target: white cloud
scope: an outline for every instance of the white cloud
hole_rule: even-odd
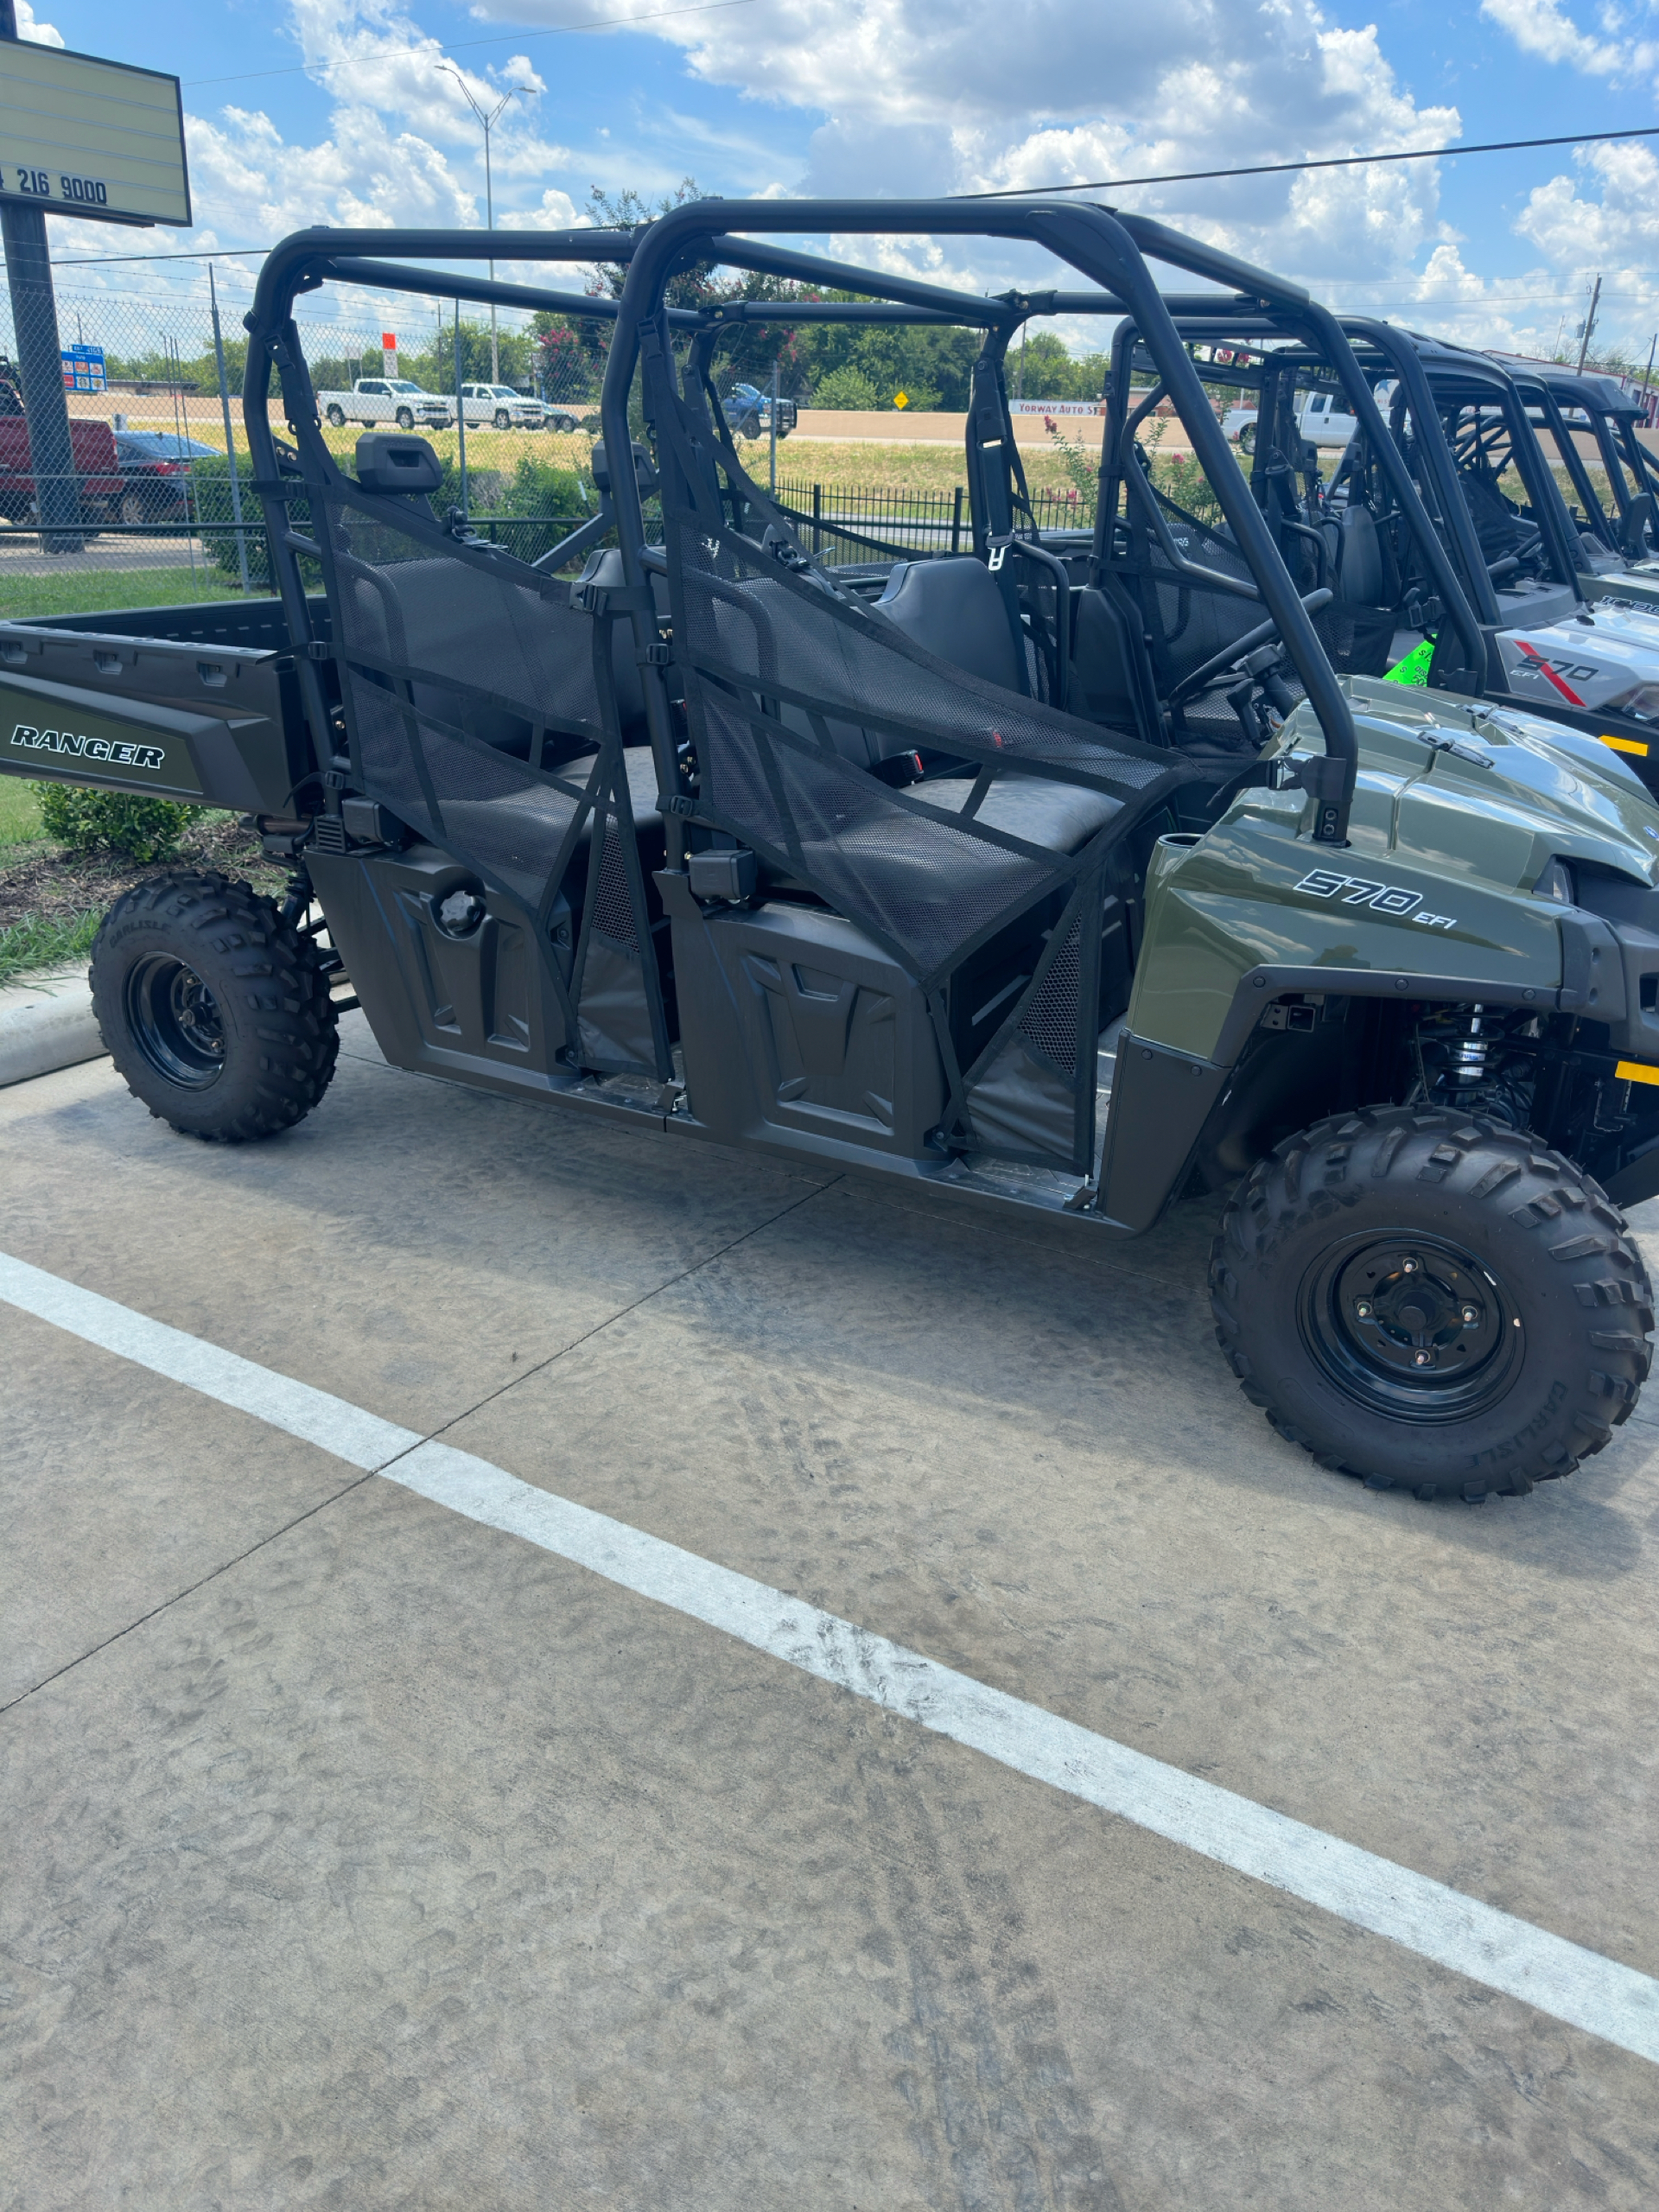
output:
[[[767,0],[767,5],[667,18],[645,32],[677,50],[690,79],[749,101],[754,128],[695,94],[653,105],[634,90],[610,107],[604,132],[561,103],[524,51],[485,68],[461,57],[465,92],[487,111],[512,91],[491,139],[498,223],[563,228],[582,219],[570,194],[594,181],[656,193],[694,165],[707,183],[773,200],[806,194],[876,197],[1006,188],[1447,144],[1462,134],[1455,107],[1421,105],[1400,79],[1374,26],[1339,28],[1311,0],[1166,0],[1159,10],[1081,9],[1071,0]],[[1659,264],[1659,162],[1640,147],[1601,148],[1532,194],[1517,225],[1523,276],[1484,276],[1440,211],[1440,165],[1434,161],[1116,190],[1112,199],[1305,283],[1338,306],[1372,307],[1485,343],[1554,338],[1561,294],[1578,297],[1595,269],[1606,273],[1606,324],[1648,317],[1653,289],[1639,271]],[[200,242],[262,243],[302,225],[483,226],[483,146],[478,119],[411,0],[287,0],[297,48],[332,110],[315,131],[284,136],[263,112],[234,105],[189,118]],[[1486,17],[1538,57],[1606,79],[1659,60],[1637,33],[1659,0],[1602,0],[1593,34],[1574,22],[1559,0],[1482,0]],[[844,256],[978,290],[1045,273],[1033,251],[980,239],[846,237],[834,243]],[[475,16],[552,25],[637,18],[640,0],[476,0]],[[580,158],[550,132],[582,130]],[[629,50],[614,43],[619,85]]]
[[[1651,73],[1659,61],[1659,47],[1651,41],[1618,37],[1624,21],[1616,7],[1602,10],[1603,28],[1613,35],[1599,40],[1580,30],[1554,0],[1482,0],[1481,14],[1510,35],[1522,53],[1559,66],[1565,65],[1591,75],[1628,77]]]
[[[61,34],[51,24],[41,22],[35,17],[29,0],[16,0],[16,17],[19,40],[63,48],[67,42]]]
[[[679,48],[694,78],[816,120],[796,168],[772,191],[873,197],[1014,188],[1451,142],[1461,130],[1455,108],[1419,106],[1399,83],[1372,28],[1334,29],[1312,0],[1272,0],[1243,8],[1223,0],[1169,0],[1160,9],[1079,9],[1073,0],[1036,0],[1016,10],[994,0],[769,0],[766,7],[667,18],[651,34]],[[1403,270],[1438,233],[1436,164],[1404,168],[1136,191],[1115,196],[1270,266],[1341,265],[1357,276]],[[593,19],[594,0],[480,0],[477,15],[555,23]],[[948,257],[1002,282],[1019,257],[976,244]],[[639,16],[638,0],[599,0],[614,21]]]

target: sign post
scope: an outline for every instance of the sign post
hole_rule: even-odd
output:
[[[36,504],[45,550],[78,552],[85,543],[45,219],[48,212],[142,226],[191,225],[179,82],[172,77],[20,40],[14,0],[0,0],[0,232],[8,274]]]

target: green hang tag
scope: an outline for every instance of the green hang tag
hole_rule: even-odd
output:
[[[1426,639],[1387,671],[1384,680],[1407,685],[1422,687],[1427,685],[1429,670],[1434,650],[1434,640]]]

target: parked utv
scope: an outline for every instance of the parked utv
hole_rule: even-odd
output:
[[[1651,791],[1659,785],[1659,613],[1613,596],[1589,604],[1577,532],[1527,415],[1524,395],[1504,369],[1485,357],[1377,323],[1256,302],[1179,300],[1180,332],[1202,356],[1198,373],[1225,391],[1243,382],[1260,393],[1258,442],[1249,464],[1252,489],[1299,583],[1327,594],[1315,620],[1338,668],[1356,674],[1397,673],[1465,699],[1524,707],[1559,725],[1561,748],[1617,751]],[[1116,428],[1103,453],[1117,455],[1128,495],[1145,505],[1144,470],[1124,458],[1147,408],[1131,391],[1132,324],[1116,334],[1112,377]],[[1328,480],[1299,425],[1309,389],[1324,387],[1355,411],[1357,426]],[[1237,629],[1212,598],[1218,650]],[[1257,340],[1242,367],[1238,338]]]
[[[1647,422],[1643,404],[1611,376],[1588,371],[1579,373],[1563,365],[1496,355],[1517,385],[1535,434],[1559,474],[1565,474],[1574,494],[1567,510],[1577,531],[1582,586],[1589,598],[1629,596],[1643,606],[1659,606],[1659,563],[1652,556],[1659,533],[1659,467],[1638,435]],[[1608,488],[1605,499],[1594,480],[1592,468],[1599,467]],[[1581,451],[1580,439],[1593,445],[1593,463]]]
[[[118,1067],[151,1110],[188,1134],[238,1141],[286,1128],[323,1095],[351,994],[393,1064],[595,1115],[893,1179],[995,1218],[1040,1217],[1077,1238],[1141,1234],[1183,1190],[1230,1191],[1210,1279],[1220,1340],[1248,1395],[1325,1464],[1427,1497],[1521,1493],[1602,1447],[1649,1371],[1651,1290],[1618,1207],[1659,1192],[1659,812],[1617,759],[1566,752],[1548,723],[1335,673],[1142,253],[1260,301],[1297,305],[1297,289],[1142,219],[1079,205],[691,202],[631,235],[302,232],[268,257],[251,316],[245,411],[282,601],[0,626],[3,767],[243,808],[295,874],[282,906],[213,874],[163,878],[117,904],[94,950],[94,1000]],[[766,233],[893,233],[1021,238],[1045,248],[1132,316],[1211,487],[1222,524],[1185,535],[1116,498],[1089,545],[1064,554],[976,511],[975,553],[833,566],[742,469],[707,370],[709,319],[665,308],[670,278],[690,261],[791,273]],[[433,513],[438,460],[418,436],[369,434],[346,470],[323,439],[291,303],[328,283],[569,311],[565,296],[407,265],[592,258],[628,262],[606,375],[604,513],[530,564]],[[950,314],[928,288],[844,270],[844,287]],[[1213,645],[1217,599],[1249,611],[1250,628]],[[270,432],[274,374],[294,444]]]

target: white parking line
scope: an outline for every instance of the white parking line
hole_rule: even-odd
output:
[[[995,1689],[783,1592],[600,1513],[539,1489],[476,1457],[431,1440],[13,1258],[0,1254],[0,1299],[86,1340],[246,1413],[477,1522],[509,1533],[911,1721],[1311,1904],[1659,2064],[1659,1981],[1382,1858]]]

